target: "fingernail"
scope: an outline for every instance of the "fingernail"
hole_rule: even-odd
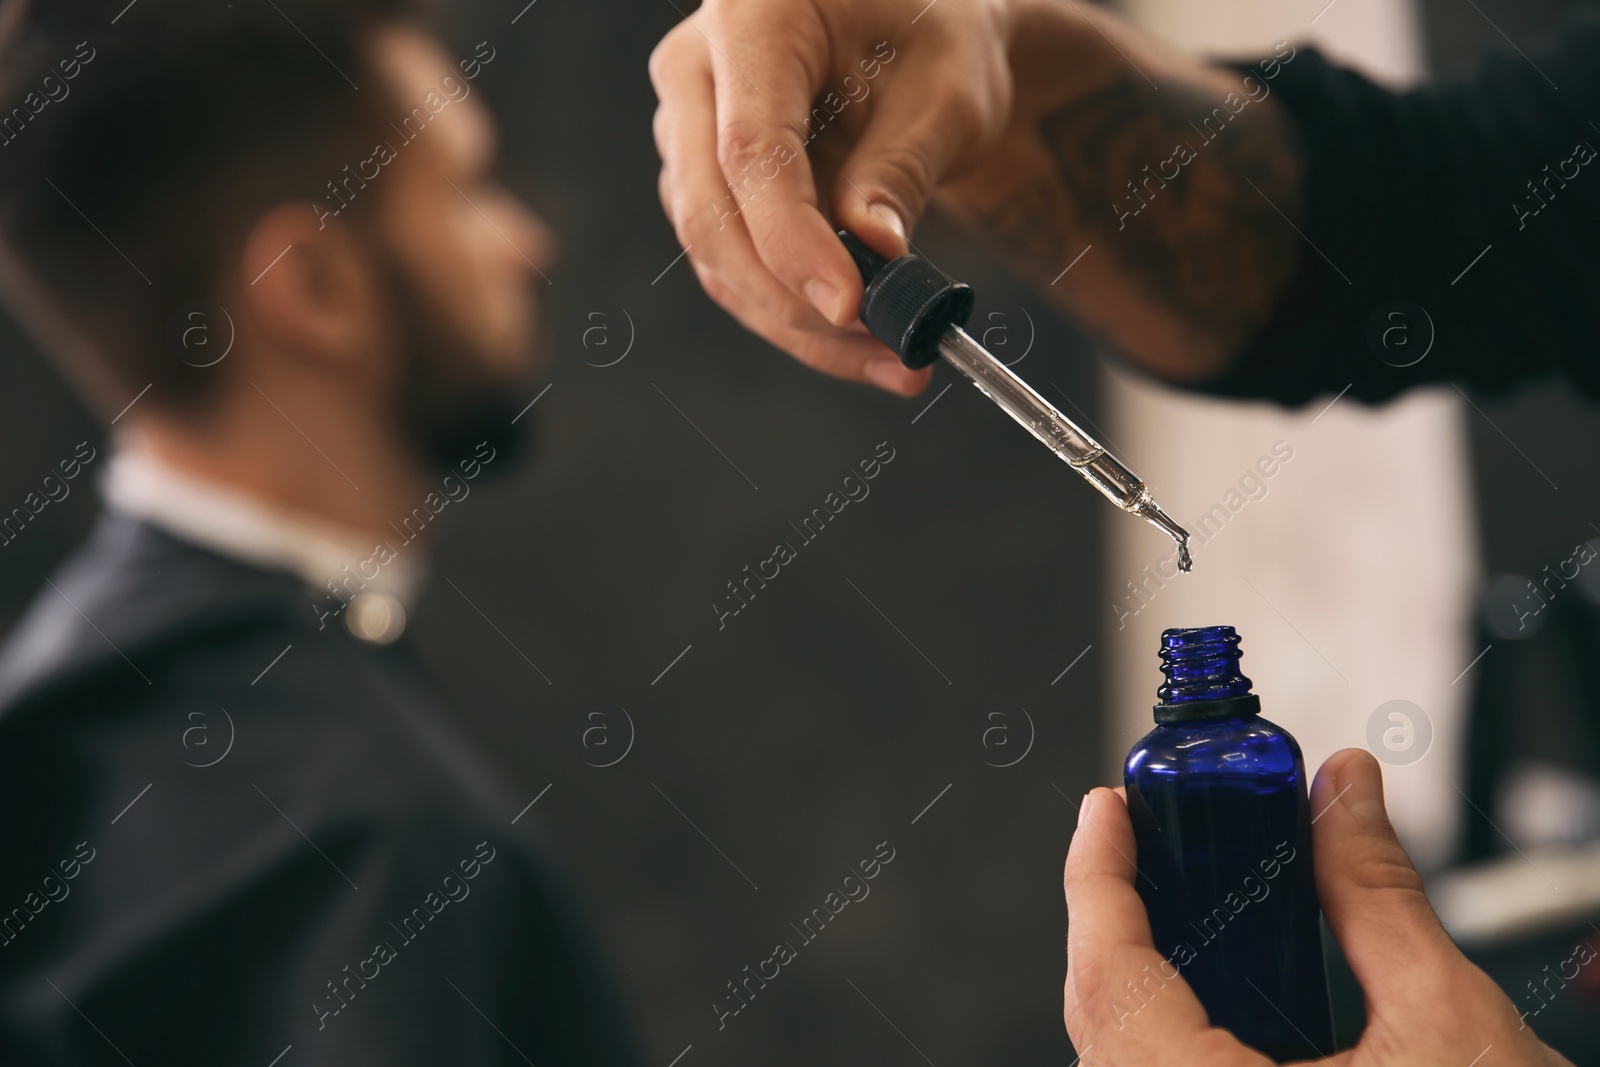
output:
[[[880,202],[875,202],[868,205],[869,210],[880,216],[903,242],[907,240],[907,233],[905,225],[898,212],[888,205]]]
[[[836,323],[842,300],[842,294],[838,288],[822,280],[813,280],[806,283],[804,287],[805,296],[830,323]]]
[[[863,369],[864,376],[875,386],[897,394],[903,392],[904,370],[899,362],[891,358],[885,358],[867,363]]]
[[[1079,813],[1078,826],[1081,827],[1085,822],[1092,799],[1093,795],[1092,791],[1084,795],[1079,806]]]

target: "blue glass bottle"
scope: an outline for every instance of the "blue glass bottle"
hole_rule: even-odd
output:
[[[1137,841],[1137,885],[1150,918],[1155,946],[1193,988],[1212,1022],[1275,1060],[1312,1058],[1335,1051],[1312,862],[1311,821],[1304,763],[1298,744],[1287,731],[1259,717],[1260,702],[1239,667],[1239,637],[1231,626],[1164,630],[1160,650],[1164,678],[1154,710],[1157,726],[1131,749],[1124,768],[1128,806]]]

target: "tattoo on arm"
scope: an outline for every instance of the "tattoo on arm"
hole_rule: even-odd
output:
[[[1267,104],[1271,83],[1252,77],[1235,93],[1208,85],[1172,82],[1158,90],[1133,74],[1123,74],[1042,117],[1036,131],[1051,166],[1018,180],[1006,202],[992,204],[985,223],[1019,259],[1048,281],[1083,246],[1092,242],[1107,257],[1131,297],[1214,351],[1232,351],[1244,343],[1265,321],[1297,265],[1301,251],[1299,237],[1286,219],[1300,215],[1301,160],[1296,129],[1279,107]]]

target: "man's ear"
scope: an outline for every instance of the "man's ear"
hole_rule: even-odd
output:
[[[247,234],[240,253],[237,285],[257,331],[267,343],[286,354],[299,353],[330,366],[349,365],[367,358],[384,341],[385,320],[382,289],[372,257],[350,225],[326,215],[320,222],[312,206],[304,202],[280,205],[258,219]]]

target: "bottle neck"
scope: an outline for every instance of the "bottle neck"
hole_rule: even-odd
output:
[[[1239,637],[1232,626],[1212,626],[1186,629],[1170,629],[1163,632],[1160,653],[1164,679],[1156,694],[1160,702],[1154,708],[1156,722],[1165,723],[1203,719],[1253,716],[1259,712],[1260,700],[1252,691],[1252,681],[1240,671]]]

